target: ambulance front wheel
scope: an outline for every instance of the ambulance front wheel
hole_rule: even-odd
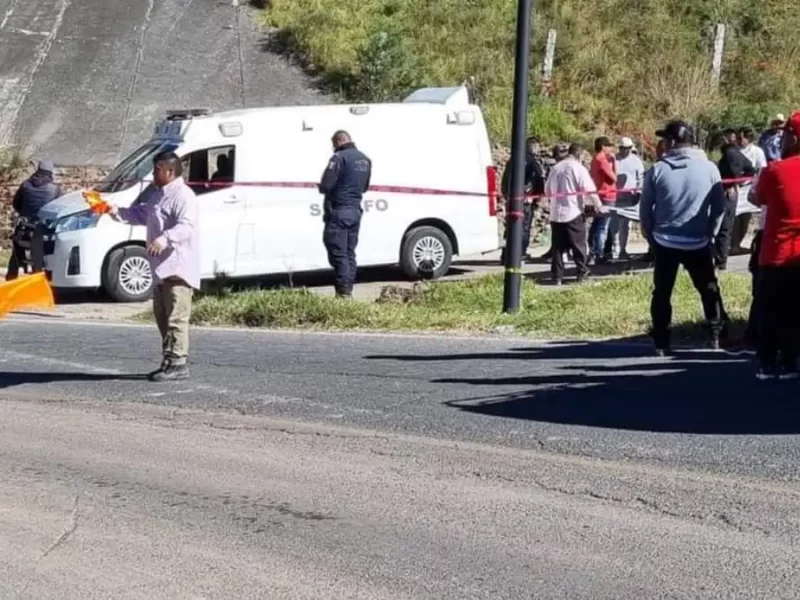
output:
[[[404,273],[412,279],[436,279],[443,276],[449,271],[453,256],[453,245],[447,234],[438,228],[430,226],[422,226],[411,230],[407,233],[402,244],[400,266]]]
[[[128,246],[114,250],[109,255],[105,264],[102,284],[104,289],[114,301],[126,303],[143,302],[151,297],[153,285],[153,278],[148,257],[145,249],[139,246]]]

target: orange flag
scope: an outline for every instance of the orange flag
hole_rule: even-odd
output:
[[[101,214],[109,213],[109,206],[100,194],[100,193],[94,190],[84,191],[82,195],[92,211]]]
[[[11,281],[0,283],[0,319],[10,312],[23,308],[53,308],[55,304],[53,292],[44,272],[40,272],[31,275],[27,275]]]

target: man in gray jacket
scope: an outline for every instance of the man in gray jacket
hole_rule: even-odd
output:
[[[641,227],[653,250],[655,260],[654,273],[654,288],[651,305],[652,333],[657,355],[663,355],[670,351],[670,329],[672,313],[671,298],[679,267],[683,265],[700,295],[710,330],[710,347],[718,348],[727,323],[727,319],[714,266],[713,243],[725,212],[725,195],[718,167],[708,159],[705,153],[694,146],[694,132],[685,122],[674,121],[655,133],[666,143],[666,152],[645,175],[640,210]]]

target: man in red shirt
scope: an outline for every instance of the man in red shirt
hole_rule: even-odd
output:
[[[760,335],[758,350],[760,365],[757,375],[758,379],[794,379],[798,377],[797,360],[800,343],[800,311],[796,308],[800,294],[800,111],[796,111],[786,122],[783,139],[783,160],[772,163],[760,173],[756,190],[756,201],[767,210],[759,259],[760,278],[758,306]]]
[[[608,137],[603,136],[595,139],[595,155],[591,163],[590,173],[603,206],[615,206],[617,196],[617,178],[614,155],[615,147]],[[605,244],[608,233],[611,215],[606,213],[604,214],[596,214],[593,220],[589,235],[590,254],[589,261],[606,262],[611,258],[605,255]]]

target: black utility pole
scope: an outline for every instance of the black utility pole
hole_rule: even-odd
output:
[[[510,197],[507,212],[506,260],[505,269],[503,311],[507,313],[517,312],[520,304],[522,241],[523,204],[525,191],[524,179],[526,150],[525,146],[527,123],[529,73],[533,0],[518,0],[515,69],[515,86],[513,108],[511,159],[506,168],[511,168]]]

